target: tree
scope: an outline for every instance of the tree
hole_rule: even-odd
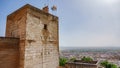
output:
[[[65,66],[66,62],[67,64],[67,59],[65,58],[59,58],[59,65],[61,66]]]
[[[117,68],[117,65],[109,63],[109,64],[106,65],[106,68]]]
[[[100,63],[102,65],[100,66],[106,67],[107,67],[107,66],[109,62],[106,60]]]
[[[85,62],[93,61],[93,59],[89,57],[87,57],[83,56],[85,57],[81,58],[82,61],[87,61]]]
[[[108,61],[105,61],[101,62],[101,65],[106,68],[117,68],[117,65],[110,63]]]
[[[117,65],[113,64],[111,64],[111,68],[117,68]]]

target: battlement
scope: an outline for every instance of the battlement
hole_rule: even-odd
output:
[[[25,5],[12,13],[7,16],[8,18],[12,18],[19,14],[21,13],[19,12],[24,12],[25,13],[29,11],[28,9],[30,9],[41,14],[43,14],[47,16],[49,15],[55,17],[53,18],[58,19],[58,17],[49,13],[48,13],[41,9],[35,7],[29,4],[27,4]]]

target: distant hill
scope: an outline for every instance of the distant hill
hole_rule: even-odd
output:
[[[120,51],[120,47],[60,47],[60,51],[66,50],[70,50],[81,51]]]

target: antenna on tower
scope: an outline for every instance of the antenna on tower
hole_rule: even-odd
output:
[[[51,2],[53,4],[53,2],[56,2],[54,0],[45,0],[46,1],[44,5],[44,9],[45,9],[45,11],[47,11],[48,12],[49,11],[49,7],[51,5]],[[56,5],[54,5],[51,7],[52,13],[56,15],[56,12],[55,11],[57,11],[57,6]],[[50,4],[49,3],[50,2]],[[51,1],[52,1],[52,2]],[[47,10],[48,10],[48,11]]]
[[[46,1],[43,8],[42,9],[44,12],[49,13],[49,0],[46,0]]]

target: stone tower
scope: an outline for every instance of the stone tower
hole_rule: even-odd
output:
[[[20,57],[19,64],[19,68],[58,68],[59,64],[59,44],[58,27],[58,17],[55,16],[49,13],[48,6],[44,7],[43,10],[41,10],[28,4],[26,5],[9,15],[8,15],[7,19],[6,32],[6,37],[11,37],[20,38],[19,47]]]

